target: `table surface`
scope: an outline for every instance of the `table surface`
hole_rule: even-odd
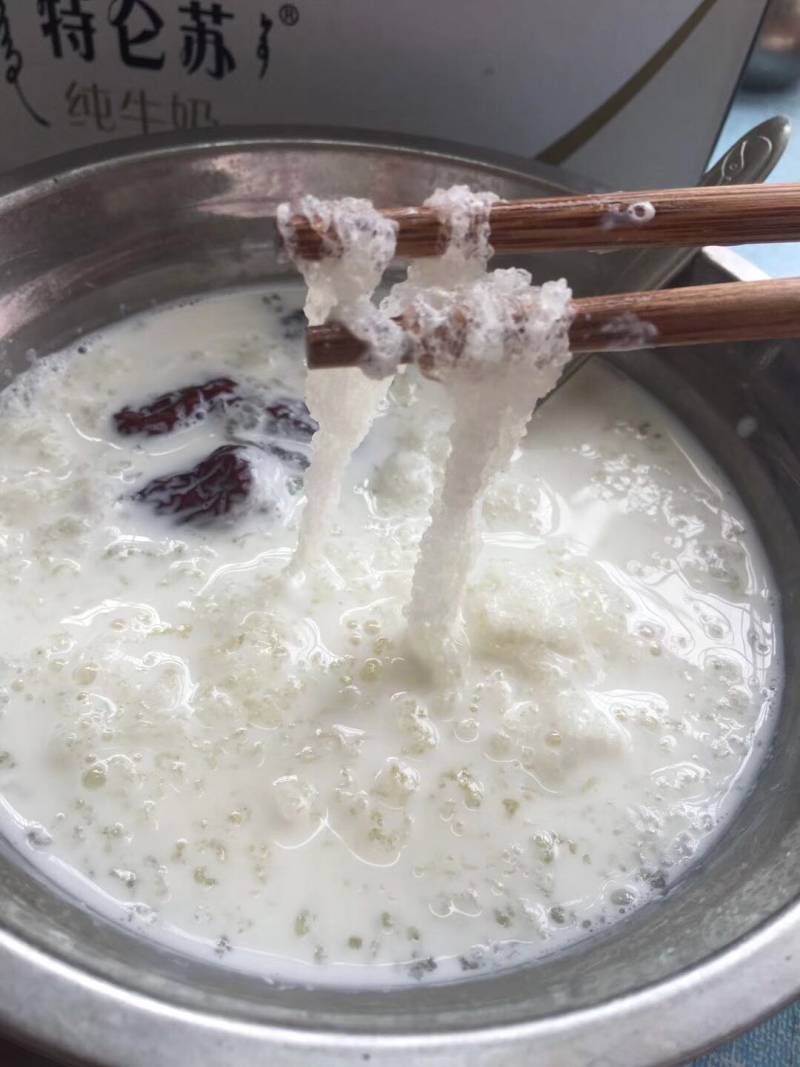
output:
[[[759,1026],[745,1033],[733,1041],[693,1061],[690,1067],[800,1067],[800,1001]],[[800,84],[786,91],[769,93],[741,92],[737,98],[722,131],[714,158],[760,121],[777,114],[786,114],[796,123],[796,129],[783,158],[771,176],[770,181],[800,181]],[[742,246],[736,249],[772,276],[788,276],[800,273],[800,243]],[[0,1064],[4,1067],[54,1067],[52,1061],[7,1043],[0,1038]],[[736,1027],[736,1020],[731,1020],[732,1029]]]

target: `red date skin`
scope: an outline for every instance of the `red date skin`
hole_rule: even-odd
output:
[[[227,377],[218,377],[200,385],[192,385],[161,395],[149,404],[136,408],[126,407],[112,415],[116,428],[121,434],[154,436],[167,434],[209,413],[220,411],[238,419],[246,431],[255,431],[255,439],[237,440],[237,422],[225,425],[230,444],[221,446],[190,470],[154,479],[133,495],[133,499],[150,505],[156,514],[173,516],[178,523],[204,523],[242,511],[250,496],[253,484],[253,470],[247,454],[247,446],[260,448],[274,456],[286,469],[286,480],[290,492],[297,492],[302,484],[301,477],[309,462],[302,452],[276,443],[274,437],[307,443],[318,428],[302,399],[279,391],[266,400],[239,394],[239,384]]]
[[[296,396],[276,395],[267,403],[262,403],[249,396],[238,396],[225,403],[225,410],[235,415],[244,413],[244,424],[245,428],[261,427],[265,435],[285,438],[303,442],[309,442],[318,428],[316,421],[311,417],[306,404]]]
[[[135,494],[133,499],[150,504],[156,513],[174,516],[178,523],[202,523],[238,512],[246,503],[253,487],[253,472],[244,447],[224,444],[190,470],[154,479]]]
[[[209,411],[235,396],[238,385],[231,378],[219,377],[198,386],[190,386],[161,395],[149,404],[138,408],[125,407],[113,415],[116,430],[123,435],[142,434],[152,436],[168,433],[185,424],[202,413]]]

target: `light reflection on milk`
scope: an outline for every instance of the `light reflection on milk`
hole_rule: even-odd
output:
[[[355,458],[323,565],[300,582],[285,577],[302,504],[265,458],[258,478],[260,509],[217,529],[174,525],[128,497],[153,476],[187,468],[227,440],[224,420],[216,416],[166,437],[121,438],[111,428],[113,410],[222,373],[240,381],[281,382],[302,394],[301,341],[284,338],[280,314],[299,305],[301,293],[286,290],[280,303],[252,293],[226,295],[132,320],[89,342],[88,352],[49,362],[5,399],[0,426],[5,469],[0,485],[2,620],[0,775],[6,826],[50,875],[97,907],[142,931],[226,964],[309,981],[432,981],[540,955],[617,918],[664,889],[697,853],[755,772],[780,671],[769,571],[743,508],[702,451],[645,395],[600,365],[587,368],[534,418],[528,438],[485,499],[483,549],[464,604],[472,660],[461,690],[447,700],[406,655],[404,616],[416,552],[446,449],[446,392],[407,373],[394,382],[385,411]]]

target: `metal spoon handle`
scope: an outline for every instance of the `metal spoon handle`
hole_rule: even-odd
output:
[[[776,116],[753,128],[728,149],[712,167],[704,173],[698,184],[704,186],[718,186],[757,183],[765,180],[782,156],[788,142],[791,126],[790,121],[782,116]],[[663,288],[696,254],[697,248],[647,249],[632,256],[614,284],[616,290],[628,292]]]
[[[783,116],[775,116],[754,127],[733,144],[703,175],[697,184],[705,186],[755,183],[765,180],[783,155],[791,132],[791,121]],[[651,248],[634,253],[618,252],[620,259],[625,256],[625,265],[615,277],[614,288],[617,292],[649,291],[665,287],[691,260],[699,249],[692,248]],[[545,403],[591,357],[587,354],[578,354],[571,359],[554,390],[540,402]]]

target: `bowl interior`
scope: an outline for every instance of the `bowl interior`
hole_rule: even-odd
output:
[[[735,483],[761,532],[782,597],[786,675],[785,694],[775,739],[756,786],[717,845],[663,901],[634,914],[601,938],[589,939],[561,955],[493,977],[440,986],[359,992],[274,985],[183,957],[99,918],[46,882],[7,843],[0,841],[0,927],[6,934],[88,974],[162,1001],[226,1018],[331,1031],[419,1034],[480,1028],[535,1019],[607,1001],[676,974],[723,950],[792,903],[800,886],[800,792],[794,784],[800,765],[800,717],[796,703],[798,580],[800,576],[800,428],[791,399],[800,386],[800,362],[789,343],[614,358],[617,365],[654,392],[694,430]],[[34,356],[44,356],[84,333],[136,310],[204,291],[269,282],[287,274],[269,217],[277,203],[300,193],[366,195],[380,205],[418,203],[436,187],[462,182],[512,198],[560,191],[555,179],[424,150],[242,136],[225,142],[133,150],[110,161],[83,161],[57,178],[41,177],[0,197],[0,374],[9,380]],[[612,290],[622,254],[601,255],[540,255],[526,264],[539,280],[565,274],[578,294]],[[691,281],[719,281],[720,270],[702,258],[693,264]],[[758,430],[745,440],[735,430],[743,414],[756,417]]]

